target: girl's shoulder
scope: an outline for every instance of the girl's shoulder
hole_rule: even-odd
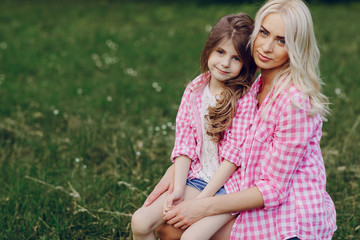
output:
[[[210,80],[210,76],[211,78],[210,72],[205,72],[207,73],[203,73],[198,76],[187,85],[187,90],[190,91],[195,91],[204,87]]]

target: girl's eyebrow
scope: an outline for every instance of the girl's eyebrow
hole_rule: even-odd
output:
[[[216,48],[216,50],[220,50],[226,52],[224,49],[219,46],[219,47]]]

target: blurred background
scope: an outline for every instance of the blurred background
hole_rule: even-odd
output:
[[[200,53],[213,24],[223,15],[244,11],[253,17],[264,1],[164,1],[66,0],[60,1],[34,0],[30,1],[0,0],[0,239],[131,239],[130,224],[131,214],[140,206],[170,164],[169,156],[173,147],[175,116],[186,84],[199,74]],[[332,114],[324,124],[321,144],[328,178],[327,189],[336,204],[338,229],[333,239],[360,239],[360,143],[359,128],[360,118],[359,89],[360,79],[358,71],[360,60],[360,3],[356,1],[315,1],[307,1],[313,17],[317,40],[321,53],[321,73],[324,83],[324,93],[330,98]]]

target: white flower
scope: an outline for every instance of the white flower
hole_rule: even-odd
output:
[[[107,101],[110,102],[113,100],[112,97],[113,96],[107,96]]]
[[[159,86],[157,82],[153,82],[152,85],[153,88],[157,88]]]
[[[336,94],[339,95],[341,94],[341,89],[340,88],[336,88],[335,91]]]
[[[125,73],[129,75],[134,77],[137,76],[137,71],[135,71],[135,70],[131,68],[127,68],[126,70],[125,68]]]
[[[78,163],[80,162],[80,158],[75,158],[75,162]]]
[[[0,45],[1,50],[2,49],[6,49],[7,47],[7,43],[5,42],[1,42]]]
[[[81,95],[83,93],[83,89],[82,88],[78,88],[77,90],[77,94]]]
[[[210,32],[212,30],[212,26],[208,24],[205,26],[205,31],[208,32]]]
[[[110,39],[108,39],[107,41],[106,39],[106,44],[109,48],[113,50],[117,50],[118,46],[117,44]]]
[[[59,110],[58,109],[54,109],[53,112],[54,115],[58,115],[59,114]]]

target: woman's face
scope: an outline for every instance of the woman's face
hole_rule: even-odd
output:
[[[253,54],[256,65],[260,68],[263,75],[271,72],[273,77],[279,70],[289,59],[288,53],[285,47],[285,37],[284,24],[281,15],[277,13],[270,13],[264,18],[262,22],[261,27],[255,40],[253,46]]]

